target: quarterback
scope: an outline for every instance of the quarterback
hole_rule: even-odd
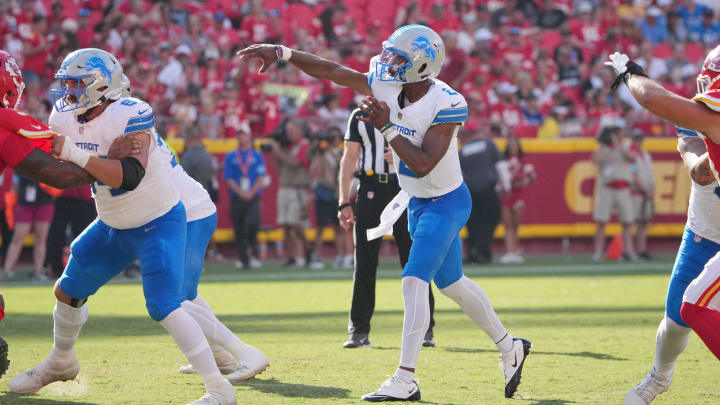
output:
[[[159,147],[172,158],[165,160],[165,170],[179,194],[180,199],[185,207],[187,218],[187,237],[185,252],[183,285],[182,289],[186,300],[196,304],[196,306],[185,305],[187,311],[202,325],[209,323],[202,329],[214,331],[207,338],[219,369],[229,381],[237,381],[251,378],[268,367],[268,358],[257,349],[244,343],[214,316],[212,309],[205,299],[198,293],[198,285],[203,269],[207,247],[217,226],[217,217],[216,208],[206,189],[186,173],[182,166],[178,163],[174,154],[153,127],[153,136],[157,141]],[[121,160],[130,156],[131,145],[136,139],[136,134],[128,137],[121,138],[112,145],[108,154],[108,158]],[[130,80],[123,74],[123,97],[130,97]],[[197,372],[190,364],[180,368],[181,373],[191,374]],[[131,144],[124,148],[117,146],[122,142]]]
[[[50,117],[50,128],[57,133],[72,134],[75,140],[60,134],[52,139],[52,153],[85,169],[98,180],[92,186],[99,217],[71,244],[71,255],[64,273],[55,286],[56,305],[53,313],[54,325],[54,346],[47,359],[34,368],[15,377],[9,384],[10,391],[22,394],[32,394],[51,382],[75,379],[79,371],[79,364],[74,352],[74,344],[88,316],[86,301],[101,287],[136,259],[141,263],[146,306],[151,318],[157,321],[170,333],[180,349],[205,381],[206,395],[192,404],[233,405],[237,402],[234,389],[220,374],[202,328],[190,313],[193,307],[202,308],[186,300],[182,292],[183,268],[187,226],[185,209],[163,166],[173,157],[160,146],[150,131],[155,126],[151,107],[141,100],[123,97],[122,68],[114,56],[100,49],[81,49],[68,54],[54,77],[60,79],[61,88],[52,91],[55,107]],[[103,158],[116,138],[136,134],[140,145],[138,153],[119,161]]]
[[[717,259],[720,248],[720,220],[717,165],[720,161],[720,126],[717,121],[720,110],[720,47],[716,47],[707,56],[698,79],[698,93],[691,99],[686,99],[667,90],[647,77],[641,67],[632,61],[624,54],[614,53],[606,64],[612,68],[618,76],[612,88],[616,88],[623,80],[635,98],[644,108],[676,125],[679,138],[678,149],[693,181],[688,211],[688,220],[667,292],[665,317],[661,322],[657,332],[655,362],[646,378],[627,393],[624,405],[649,405],[656,396],[668,389],[671,383],[675,364],[678,357],[688,344],[689,332],[688,325],[696,332],[715,355],[720,359],[720,298],[716,294],[720,280],[720,264]]]
[[[442,293],[454,300],[473,321],[493,340],[500,352],[500,367],[505,379],[505,397],[513,397],[519,383],[524,362],[530,350],[530,341],[511,337],[497,317],[485,292],[462,273],[462,248],[459,232],[468,219],[471,208],[470,195],[461,175],[457,145],[457,131],[467,119],[467,105],[463,96],[435,77],[440,73],[445,56],[444,43],[438,34],[426,26],[408,25],[398,29],[383,44],[382,53],[371,61],[368,74],[364,74],[310,54],[280,46],[261,44],[251,46],[238,52],[241,59],[261,58],[263,62],[260,72],[264,72],[277,60],[287,61],[313,77],[331,80],[367,96],[361,108],[368,117],[363,119],[381,131],[391,147],[400,185],[405,197],[391,203],[391,208],[408,206],[409,232],[413,240],[408,261],[403,270],[402,291],[404,302],[404,316],[401,355],[398,370],[375,391],[362,397],[367,401],[416,401],[420,399],[420,391],[414,374],[424,334],[429,324],[428,283],[433,280]]]

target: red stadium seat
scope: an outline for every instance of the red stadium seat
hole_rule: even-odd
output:
[[[705,51],[702,45],[698,43],[694,43],[688,42],[685,48],[685,56],[692,62],[699,62],[703,60],[705,56]]]
[[[538,126],[528,125],[519,125],[514,127],[513,131],[516,136],[520,138],[533,138],[537,136]]]
[[[672,46],[666,43],[662,43],[657,45],[653,48],[653,56],[657,58],[663,59],[667,59],[671,57],[672,57],[673,51],[673,50]]]
[[[562,39],[560,32],[556,30],[544,30],[541,35],[541,44],[542,48],[547,50],[551,56],[552,55],[556,47],[561,43]]]

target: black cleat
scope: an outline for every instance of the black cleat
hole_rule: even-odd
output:
[[[516,391],[521,381],[521,376],[525,360],[530,353],[530,349],[532,345],[530,341],[522,338],[513,338],[513,349],[506,353],[502,353],[500,356],[500,367],[505,379],[505,398],[512,398]]]
[[[352,333],[347,341],[343,345],[344,348],[367,348],[372,346],[368,338],[368,334],[364,333]]]
[[[433,332],[430,328],[426,333],[422,344],[423,347],[434,347],[436,346],[436,342],[434,341],[434,337]]]
[[[8,357],[8,345],[6,341],[0,337],[0,377],[2,377],[9,368],[10,361]]]

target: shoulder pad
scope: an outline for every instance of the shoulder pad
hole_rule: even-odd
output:
[[[44,123],[22,112],[12,109],[4,108],[0,108],[0,128],[2,128],[25,137],[34,139],[49,138],[56,134],[48,128]]]
[[[150,129],[154,127],[154,114],[151,106],[144,101],[130,97],[120,99],[113,104],[114,108],[113,114],[118,114],[119,123],[124,127],[123,135],[128,135]]]
[[[455,91],[444,83],[438,81],[439,90],[436,91],[438,103],[436,116],[432,124],[459,122],[465,122],[468,118],[468,112],[467,103],[464,97],[460,93]]]
[[[714,90],[710,90],[706,92],[698,94],[692,98],[693,101],[700,102],[709,108],[714,111],[720,112],[720,90]]]

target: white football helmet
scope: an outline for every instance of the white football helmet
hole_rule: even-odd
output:
[[[60,80],[60,88],[51,90],[54,105],[58,112],[72,111],[75,115],[81,115],[89,109],[98,105],[107,100],[115,100],[121,97],[123,90],[122,78],[123,70],[118,60],[111,54],[100,49],[92,48],[87,48],[74,51],[66,56],[54,77]]]
[[[377,79],[383,81],[394,81],[404,83],[418,82],[431,77],[435,77],[440,73],[445,57],[445,49],[443,40],[436,32],[427,26],[419,25],[407,25],[396,30],[383,44],[383,50],[379,58],[375,63],[375,74]]]
[[[122,92],[121,96],[124,97],[130,97],[131,95],[131,83],[128,77],[124,74],[123,73],[121,77],[122,87]]]

